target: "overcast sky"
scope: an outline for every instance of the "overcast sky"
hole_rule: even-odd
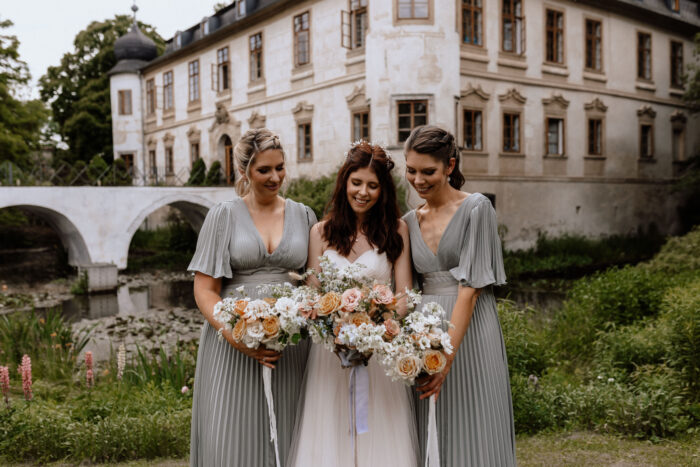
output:
[[[45,73],[48,66],[58,65],[63,54],[73,50],[73,41],[77,33],[82,30],[92,21],[112,18],[117,14],[131,14],[132,0],[0,0],[0,20],[10,19],[15,25],[1,33],[5,34],[16,35],[20,42],[20,58],[28,64],[32,77],[31,96],[38,97],[37,80]],[[197,23],[204,17],[213,14],[213,6],[218,0],[136,0],[139,11],[136,16],[140,21],[154,26],[159,34],[166,39],[171,38],[177,30],[183,30]]]

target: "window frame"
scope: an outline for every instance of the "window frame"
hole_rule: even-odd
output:
[[[523,0],[501,0],[500,17],[500,28],[501,52],[521,56],[525,55],[526,51],[526,19],[523,13],[524,9]],[[513,46],[511,51],[505,48],[506,44],[505,24],[508,19],[512,20],[514,25],[512,32],[512,37],[511,42]],[[510,15],[506,15],[505,10],[506,2],[512,7]],[[516,5],[520,3],[520,16],[516,15]],[[520,26],[520,40],[518,40],[518,23]]]
[[[565,21],[565,15],[564,11],[559,10],[552,8],[545,8],[544,28],[545,32],[545,47],[544,60],[547,64],[562,65],[566,64],[566,53],[565,32],[566,28]],[[550,13],[553,15],[553,23],[550,27],[549,20]],[[561,29],[556,23],[558,18],[561,18]],[[550,47],[551,45],[552,59],[550,59]],[[550,31],[552,35],[550,44]],[[558,44],[560,39],[561,45]],[[561,60],[558,59],[560,54]]]
[[[128,89],[126,90],[118,90],[118,115],[133,115],[132,96],[132,91]]]
[[[564,116],[551,116],[549,115],[545,117],[545,157],[566,157],[566,120]],[[558,152],[550,152],[550,123],[554,120],[558,121],[557,136],[557,148]]]
[[[190,168],[192,168],[194,164],[197,160],[201,158],[200,149],[200,145],[199,141],[191,141],[190,144]]]
[[[163,112],[170,112],[174,111],[174,79],[173,70],[163,72]]]
[[[602,20],[593,18],[584,18],[584,70],[597,73],[604,73],[603,48],[603,24]],[[600,29],[600,34],[598,38],[595,34],[595,27],[593,34],[589,34],[588,27],[589,23],[597,24]],[[590,57],[594,66],[590,67],[588,62],[589,56],[589,40],[591,43],[591,52]],[[599,68],[595,68],[595,58],[597,58],[600,64]],[[598,49],[596,50],[596,42],[597,40]]]
[[[461,147],[466,151],[479,153],[484,151],[484,110],[481,108],[477,108],[466,106],[461,107],[462,115],[462,143]],[[475,115],[478,111],[480,115],[480,120],[478,140],[480,143],[480,147],[476,148],[474,143],[471,148],[467,144],[467,124],[468,126],[467,115],[468,112],[472,114],[471,122],[475,121]],[[471,124],[473,130],[470,136],[476,141],[474,128],[477,126],[473,123]]]
[[[309,65],[311,62],[311,36],[310,32],[311,26],[311,10],[307,10],[292,17],[293,43],[293,59],[294,67],[297,68]],[[306,39],[305,40],[307,45],[306,50],[306,61],[301,61],[299,54],[300,35],[305,32]],[[297,18],[300,18],[302,29],[297,30]],[[303,18],[305,14],[307,16],[306,25],[306,29],[303,29]]]
[[[363,49],[366,44],[366,37],[369,26],[369,13],[368,0],[348,0],[350,17],[351,49]],[[360,35],[357,25],[358,18],[364,18],[362,25],[362,30]],[[353,3],[357,1],[357,7],[353,9]]]
[[[653,81],[653,69],[652,54],[653,46],[651,33],[642,31],[637,31],[637,79],[650,82]],[[641,40],[644,37],[648,38],[648,48],[642,46]],[[645,74],[647,61],[649,74]],[[643,60],[645,66],[641,66]]]
[[[397,116],[396,120],[397,128],[397,141],[399,144],[404,143],[413,129],[418,126],[415,122],[417,116],[423,115],[424,114],[415,112],[415,106],[421,103],[425,105],[425,123],[419,125],[429,124],[429,118],[430,112],[429,103],[429,99],[401,99],[396,101],[396,106]],[[410,120],[410,128],[407,130],[401,127],[399,122],[402,116],[408,116]],[[411,110],[409,114],[401,113],[400,108],[401,104],[411,104]],[[401,139],[401,133],[408,131],[408,134],[405,139]]]
[[[230,57],[229,45],[219,48],[216,52],[216,92],[219,93],[229,92],[231,88],[231,80]]]
[[[312,120],[302,120],[300,121],[296,121],[297,133],[296,131],[297,145],[297,162],[313,162],[313,139]],[[303,126],[304,128],[303,142],[300,131]],[[309,156],[306,158],[307,148]],[[301,157],[303,153],[305,157]],[[307,144],[307,138],[308,140],[308,147]]]
[[[370,108],[355,110],[351,111],[351,122],[352,142],[360,140],[371,141],[371,121]],[[359,138],[357,137],[358,129],[356,125],[356,117],[360,118]],[[366,116],[366,122],[362,122],[363,116]],[[366,136],[362,134],[366,127]]]
[[[263,52],[264,48],[263,37],[263,31],[260,31],[253,34],[249,35],[248,39],[249,51],[249,82],[253,83],[261,81],[265,79],[264,71]],[[257,47],[253,48],[253,39],[259,36],[256,43]]]
[[[671,40],[670,43],[670,87],[677,89],[684,89],[683,76],[684,56],[683,43],[679,41]],[[676,48],[680,53],[678,57],[674,52]]]
[[[201,98],[200,83],[200,72],[199,59],[196,59],[188,62],[188,103],[194,103],[199,102]]]
[[[165,172],[166,176],[170,176],[174,175],[174,155],[172,146],[165,146]]]
[[[483,7],[484,0],[464,0],[460,0],[461,8],[460,7],[461,15],[459,19],[460,29],[460,44],[470,46],[484,48],[484,18]],[[465,31],[466,24],[465,20],[466,16],[470,18],[472,27],[471,30],[470,42],[465,41],[466,34]],[[476,34],[475,30],[478,22],[474,19],[477,14],[479,18],[478,27],[479,43],[475,43],[473,40]],[[475,5],[476,2],[481,2],[480,6]],[[465,3],[469,1],[469,4]]]
[[[151,116],[155,115],[156,111],[156,92],[155,79],[151,78],[146,81],[146,115]]]
[[[599,157],[603,157],[604,153],[604,133],[603,129],[604,123],[604,118],[599,116],[587,116],[587,156]],[[594,123],[594,130],[592,133],[591,123]],[[597,141],[598,152],[595,152],[596,143]],[[590,139],[593,134],[594,138]],[[591,149],[593,144],[593,150]]]
[[[523,154],[522,143],[522,112],[512,109],[508,109],[502,111],[502,122],[503,126],[501,148],[503,154]],[[509,133],[508,138],[511,142],[515,139],[513,130],[516,126],[511,121],[510,125],[506,125],[506,120],[507,116],[512,118],[517,117],[517,146],[515,149],[506,149],[506,129],[510,127],[511,131]]]
[[[395,15],[394,13],[395,22],[420,22],[418,23],[432,22],[433,14],[433,0],[394,0],[394,5]],[[424,17],[417,17],[415,12],[416,2],[418,1],[425,4],[427,8],[427,15]],[[403,2],[410,2],[411,16],[403,17],[400,15],[401,3]]]
[[[644,121],[639,123],[639,156],[640,160],[653,160],[655,156],[654,124],[652,121]],[[649,128],[647,154],[645,154],[643,150],[646,137],[645,139],[644,131],[647,127]]]

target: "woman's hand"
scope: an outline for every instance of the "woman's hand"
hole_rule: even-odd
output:
[[[275,363],[281,358],[282,354],[274,350],[270,350],[263,346],[258,347],[257,349],[249,348],[245,345],[234,341],[230,331],[224,331],[222,334],[227,341],[232,347],[251,358],[255,359],[262,365],[274,369],[275,367]]]
[[[422,400],[435,395],[435,399],[437,400],[443,384],[454,360],[454,354],[446,355],[447,361],[445,367],[441,372],[431,375],[426,376],[417,380],[418,384],[417,389],[418,392],[422,393],[419,398]]]

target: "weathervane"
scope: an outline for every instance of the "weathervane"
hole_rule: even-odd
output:
[[[138,7],[136,4],[136,0],[134,0],[134,2],[132,6],[131,5],[131,9],[133,12],[133,21],[136,26],[137,23],[136,16],[136,12],[137,12],[139,8]]]

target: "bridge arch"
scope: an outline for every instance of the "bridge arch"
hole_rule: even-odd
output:
[[[68,263],[73,266],[81,266],[88,265],[92,263],[89,251],[84,238],[80,231],[72,221],[65,215],[53,209],[41,206],[30,204],[11,204],[0,206],[0,209],[5,208],[17,208],[33,214],[47,222],[57,233],[64,247],[68,253]]]

